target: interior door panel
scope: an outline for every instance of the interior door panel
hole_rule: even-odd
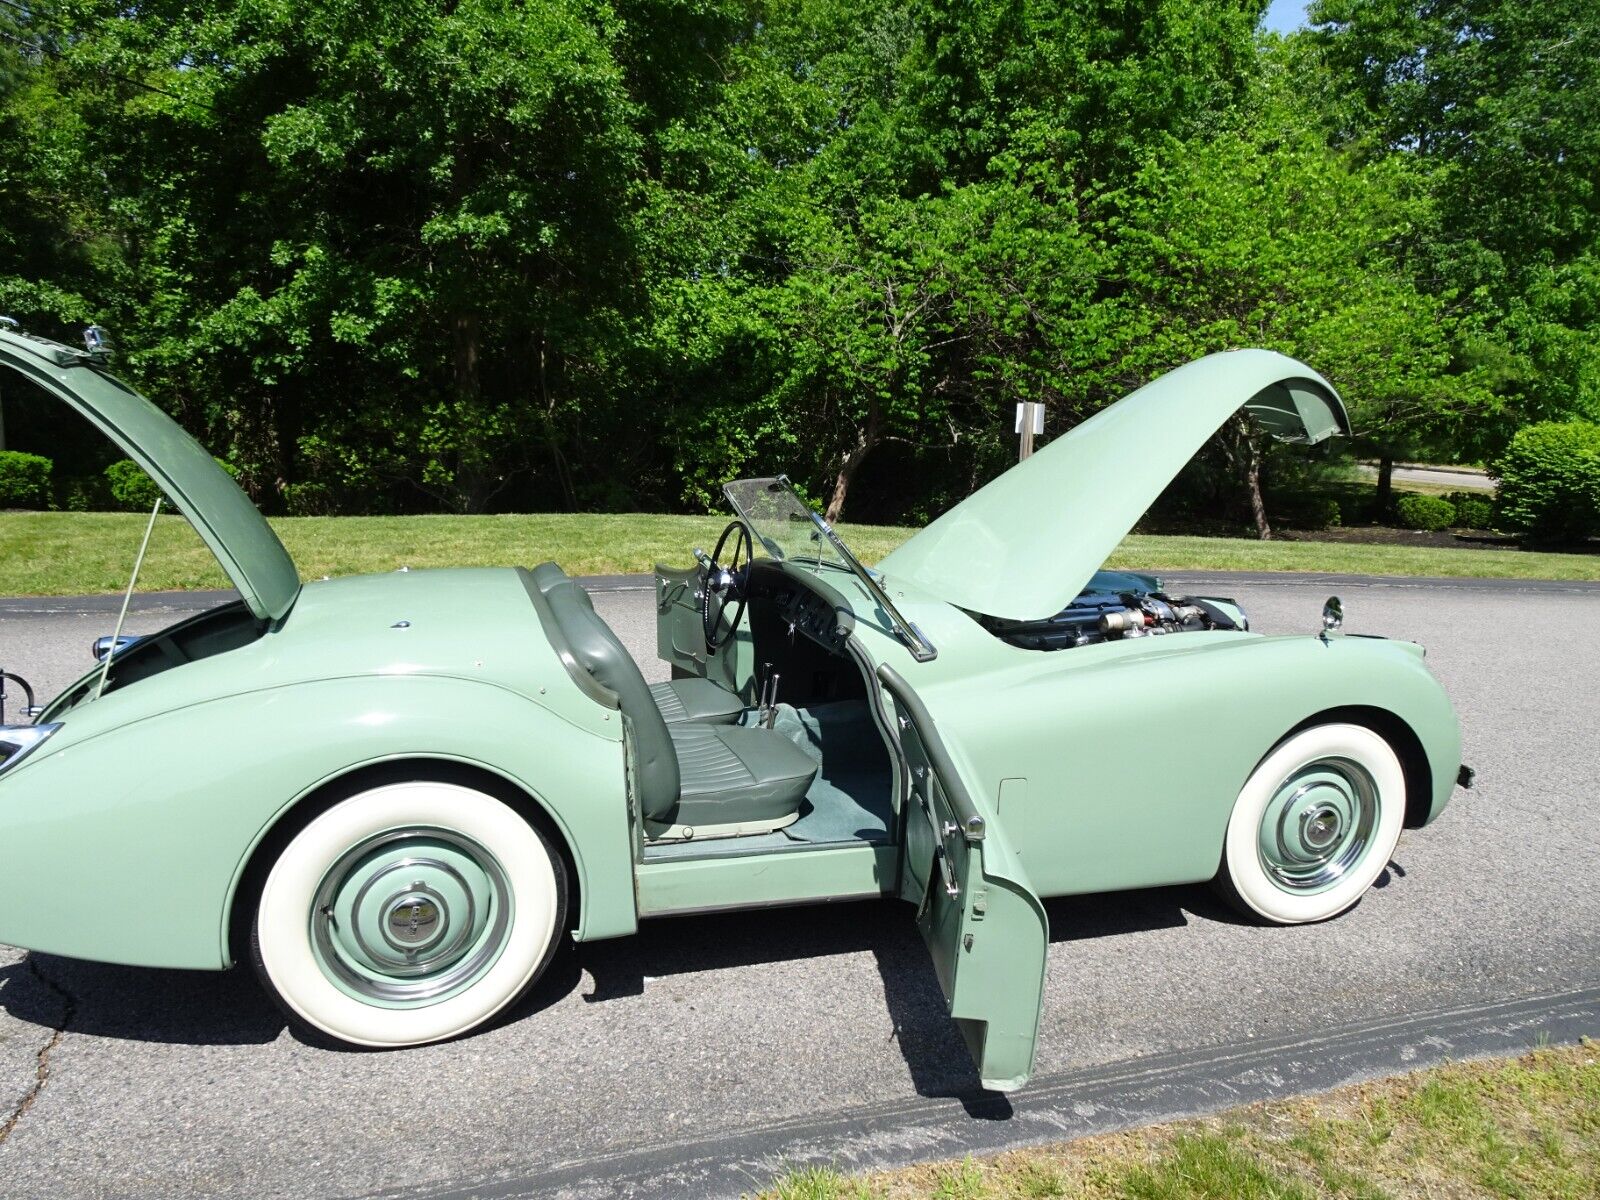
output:
[[[927,946],[950,1014],[962,1031],[984,1087],[1004,1091],[1022,1087],[1032,1070],[1038,1030],[1049,926],[1043,905],[1031,886],[992,807],[969,793],[923,705],[900,676],[887,666],[879,666],[879,677],[894,704],[900,747],[910,775],[900,895],[918,905],[916,922]]]

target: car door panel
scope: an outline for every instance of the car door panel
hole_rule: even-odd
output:
[[[704,572],[698,565],[684,569],[675,569],[659,564],[655,567],[655,587],[657,610],[657,657],[669,664],[675,677],[690,676],[706,678],[731,692],[749,698],[753,696],[753,657],[747,612],[725,644],[713,652],[707,652],[701,607]]]
[[[883,666],[878,673],[897,711],[898,734],[909,777],[900,895],[918,905],[916,922],[928,948],[949,1012],[962,1032],[984,1087],[1004,1091],[1022,1087],[1032,1070],[1039,1022],[1048,935],[1047,916],[993,810],[970,795],[922,703],[893,669]]]
[[[698,565],[685,569],[675,569],[659,564],[655,567],[655,584],[657,608],[657,648],[659,658],[671,665],[676,673],[705,677],[707,656],[700,607],[702,572]]]

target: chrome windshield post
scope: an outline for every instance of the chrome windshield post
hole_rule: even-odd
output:
[[[921,631],[900,613],[884,589],[822,516],[813,511],[810,515],[819,530],[883,609],[895,627],[897,634],[918,662],[930,661],[937,657],[937,650]]]

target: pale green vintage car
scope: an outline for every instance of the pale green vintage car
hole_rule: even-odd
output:
[[[1168,595],[1153,578],[1097,570],[1177,470],[1242,406],[1277,436],[1310,443],[1348,430],[1336,391],[1306,365],[1264,350],[1221,353],[1171,372],[1083,423],[957,505],[870,571],[780,477],[728,484],[736,516],[713,555],[657,574],[658,649],[674,677],[652,686],[575,582],[558,567],[417,571],[303,583],[280,541],[228,475],[170,419],[107,372],[101,354],[0,332],[0,362],[88,418],[148,471],[216,553],[243,597],[118,649],[24,724],[0,729],[0,941],[60,955],[169,968],[222,969],[247,958],[294,1022],[345,1044],[396,1048],[458,1036],[486,1023],[531,987],[565,935],[581,941],[633,934],[644,917],[882,897],[907,901],[986,1087],[1018,1088],[1033,1067],[1048,939],[1045,897],[1213,880],[1244,912],[1277,924],[1326,920],[1355,904],[1385,866],[1402,829],[1431,822],[1464,774],[1456,716],[1414,643],[1341,635],[1334,606],[1302,636],[1261,637],[1231,600]]]

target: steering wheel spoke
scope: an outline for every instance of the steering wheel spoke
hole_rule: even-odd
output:
[[[753,547],[749,531],[742,522],[734,520],[724,529],[709,560],[697,554],[702,563],[701,614],[706,651],[711,654],[733,637],[743,617],[747,600],[746,587],[749,567],[753,557]],[[736,604],[732,618],[725,626],[723,619],[730,602]],[[724,555],[731,537],[733,541],[731,557],[725,560]]]

